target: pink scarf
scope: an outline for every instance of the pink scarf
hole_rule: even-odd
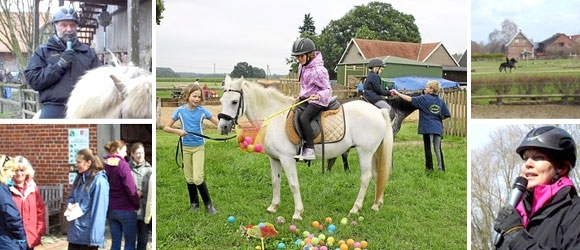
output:
[[[550,202],[556,194],[559,191],[563,188],[569,186],[575,187],[573,183],[566,175],[554,183],[549,185],[537,185],[534,187],[532,207],[530,214],[530,216],[532,215],[542,207]],[[528,213],[526,213],[525,209],[522,201],[517,205],[516,209],[522,217],[524,227],[527,227],[529,220]]]

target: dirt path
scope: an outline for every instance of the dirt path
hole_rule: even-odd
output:
[[[556,105],[552,104],[548,105],[477,105],[471,104],[471,118],[478,119],[556,119],[575,119],[580,118],[580,107],[577,105]]]

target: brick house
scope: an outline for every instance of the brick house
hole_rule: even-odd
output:
[[[543,41],[539,42],[536,51],[536,57],[553,58],[564,58],[575,57],[579,55],[580,49],[580,45],[572,39],[576,39],[576,37],[566,35],[562,33],[556,33],[549,38]]]
[[[533,59],[535,54],[534,53],[534,46],[533,42],[524,35],[520,30],[517,34],[513,36],[511,40],[506,44],[506,54],[505,52],[507,58],[514,58],[517,60],[522,60]]]

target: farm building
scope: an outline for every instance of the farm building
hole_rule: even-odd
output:
[[[29,160],[35,172],[34,179],[39,186],[52,186],[63,185],[63,200],[58,218],[62,217],[66,203],[66,199],[71,189],[70,178],[75,177],[75,172],[71,171],[71,167],[75,167],[76,152],[83,148],[89,148],[102,159],[106,154],[103,147],[109,140],[122,139],[127,143],[128,151],[131,143],[142,142],[145,147],[146,160],[152,163],[152,124],[22,124],[13,124],[9,126],[0,126],[0,131],[3,135],[0,142],[3,146],[0,154],[11,156],[21,155]]]
[[[348,86],[352,86],[349,76],[346,72],[351,71],[355,74],[366,76],[366,71],[362,73],[356,73],[359,69],[354,70],[340,67],[344,65],[354,66],[363,64],[373,58],[377,58],[392,57],[392,63],[397,65],[408,64],[416,65],[405,70],[405,75],[419,75],[432,76],[432,72],[407,71],[413,69],[415,70],[428,67],[417,67],[418,65],[429,66],[437,66],[440,70],[438,77],[449,75],[455,75],[453,80],[457,81],[458,77],[462,83],[467,81],[467,71],[466,66],[460,66],[447,50],[442,43],[416,43],[387,41],[360,39],[352,38],[339,60],[336,70],[338,83]],[[443,74],[448,70],[448,74]],[[404,62],[398,59],[404,59]]]
[[[511,40],[506,44],[506,57],[512,59],[510,58],[514,58],[517,60],[525,60],[534,58],[534,46],[533,42],[526,37],[520,30],[517,34],[513,36]]]
[[[549,38],[543,41],[538,43],[538,47],[536,49],[536,57],[555,58],[564,58],[577,57],[580,51],[580,45],[572,39],[576,37],[566,35],[562,33],[557,33]]]

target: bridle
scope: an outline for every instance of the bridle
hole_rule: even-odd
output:
[[[237,125],[238,123],[238,118],[242,116],[243,116],[244,110],[244,106],[243,91],[241,90],[235,90],[229,89],[224,92],[236,92],[240,94],[240,96],[238,100],[238,107],[234,118],[228,115],[223,113],[219,113],[218,115],[218,119],[223,119],[227,121],[232,121],[233,119],[233,125]]]

